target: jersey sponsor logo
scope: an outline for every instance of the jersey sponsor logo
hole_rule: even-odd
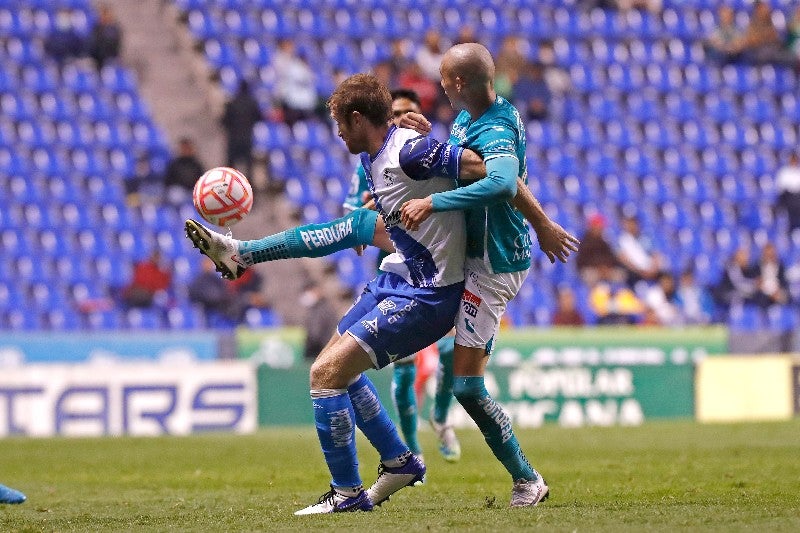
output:
[[[460,144],[466,141],[467,133],[467,128],[463,126],[457,124],[453,124],[451,131],[451,136],[457,139]]]
[[[411,300],[396,312],[388,318],[388,323],[393,324],[400,320],[417,306],[417,302],[415,300]]]
[[[444,148],[442,153],[441,164],[441,169],[444,175],[448,175],[447,170],[449,169],[450,161],[453,156],[454,152],[456,152],[457,148],[456,146],[450,144],[446,144]],[[456,178],[459,176],[451,176]]]
[[[513,436],[511,422],[510,418],[500,405],[495,402],[491,397],[486,396],[477,400],[478,404],[482,407],[486,415],[495,421],[501,429],[502,442],[505,443],[507,441]]]
[[[491,129],[497,131],[501,131],[499,132],[505,131],[505,128],[501,126],[492,126]]]
[[[340,222],[333,226],[324,228],[305,231],[300,231],[301,239],[308,249],[312,249],[336,243],[342,240],[353,232],[352,219],[348,218],[346,221]]]
[[[379,302],[377,307],[382,313],[385,316],[392,310],[396,309],[396,305],[394,301],[386,299]]]
[[[480,306],[481,302],[482,302],[481,298],[469,291],[465,289],[462,296],[462,301],[470,303],[476,306]]]
[[[522,233],[516,236],[514,240],[514,245],[515,249],[513,255],[513,260],[520,260],[529,259],[531,256],[531,239],[530,234],[526,232],[527,233]]]
[[[362,320],[361,325],[369,332],[376,337],[378,336],[378,321],[377,317],[372,320]]]

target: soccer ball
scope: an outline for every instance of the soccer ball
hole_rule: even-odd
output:
[[[193,190],[193,203],[201,217],[210,223],[219,226],[231,226],[245,217],[251,210],[253,203],[253,194],[251,186],[248,180],[241,172],[229,167],[216,167],[205,172],[197,181]]]

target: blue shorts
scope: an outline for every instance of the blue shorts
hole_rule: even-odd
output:
[[[375,367],[380,369],[398,360],[409,356],[437,341],[453,327],[456,314],[459,309],[464,288],[463,282],[436,288],[416,288],[405,281],[402,277],[392,273],[381,273],[367,285],[362,293],[338,324],[338,331],[341,336],[346,332],[352,336],[370,356]]]

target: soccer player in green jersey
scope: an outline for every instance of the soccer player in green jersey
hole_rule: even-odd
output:
[[[481,430],[489,447],[513,478],[511,507],[534,506],[548,497],[549,489],[541,475],[530,465],[513,432],[510,418],[488,393],[484,384],[485,368],[507,303],[517,294],[530,268],[530,237],[524,219],[531,220],[542,249],[553,262],[557,258],[563,262],[571,251],[576,251],[578,241],[545,215],[538,202],[528,203],[524,213],[517,209],[514,198],[518,191],[528,194],[525,152],[526,147],[525,128],[518,112],[511,103],[496,94],[493,85],[495,70],[493,59],[485,47],[476,43],[464,43],[450,48],[444,55],[440,69],[442,86],[458,116],[453,123],[449,142],[476,151],[483,157],[487,171],[487,177],[452,190],[409,201],[402,208],[402,222],[411,229],[437,211],[465,210],[467,225],[467,259],[465,265],[466,285],[456,325],[454,364],[454,395]]]

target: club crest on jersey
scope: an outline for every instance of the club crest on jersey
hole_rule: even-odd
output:
[[[389,186],[394,185],[395,177],[395,173],[391,170],[393,169],[385,168],[382,174],[385,184]]]
[[[396,305],[394,301],[390,300],[383,300],[378,303],[378,308],[384,316],[388,314],[392,310],[396,309]]]

